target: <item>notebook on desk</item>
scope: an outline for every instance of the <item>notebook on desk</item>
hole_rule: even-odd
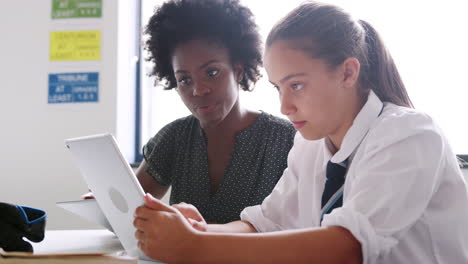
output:
[[[123,247],[114,234],[106,230],[46,230],[45,239],[40,243],[33,243],[34,250],[34,254],[19,252],[5,252],[0,249],[0,263],[5,264],[100,264],[151,264],[126,255],[122,252]]]
[[[144,204],[144,191],[128,163],[123,156],[114,137],[110,134],[102,134],[77,138],[67,139],[65,143],[71,154],[72,159],[79,169],[88,187],[92,192],[102,212],[122,244],[128,255],[148,259],[137,246],[137,241],[135,237],[135,233],[136,229],[133,225],[133,216],[136,208]]]
[[[85,199],[87,200],[82,200],[66,201],[56,202],[56,205],[85,219],[93,223],[99,224],[104,227],[109,231],[114,232],[109,222],[99,206],[95,199]]]

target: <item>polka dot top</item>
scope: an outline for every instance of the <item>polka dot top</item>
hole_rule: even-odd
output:
[[[210,193],[210,180],[208,170],[207,140],[198,120],[194,116],[189,116],[176,120],[162,128],[143,148],[143,155],[148,165],[147,171],[160,185],[172,185],[170,200],[171,204],[183,202],[195,205],[208,223],[226,223],[240,219],[240,213],[245,207],[260,204],[271,192],[287,166],[287,156],[293,144],[294,135],[296,131],[289,121],[261,112],[257,119],[246,129],[237,134],[230,160],[218,189],[215,193]]]

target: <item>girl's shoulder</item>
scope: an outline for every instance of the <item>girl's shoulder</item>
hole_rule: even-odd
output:
[[[439,131],[440,130],[435,122],[432,117],[425,113],[421,111],[411,108],[399,106],[391,103],[384,103],[384,107],[381,114],[376,120],[372,127],[376,132],[391,131],[395,131],[397,130],[402,132],[434,130]]]
[[[399,106],[389,103],[384,103],[384,107],[382,112],[369,129],[367,140],[370,145],[377,145],[381,147],[385,147],[394,144],[410,141],[425,144],[431,142],[435,145],[444,145],[446,141],[445,136],[432,117],[421,111],[406,107]]]

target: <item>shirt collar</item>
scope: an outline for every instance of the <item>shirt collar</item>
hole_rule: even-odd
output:
[[[331,161],[334,163],[341,163],[348,159],[358,147],[365,136],[369,130],[373,122],[377,119],[381,112],[383,107],[383,103],[372,90],[369,93],[367,101],[354,120],[352,125],[346,133],[344,138],[340,149],[332,156]]]

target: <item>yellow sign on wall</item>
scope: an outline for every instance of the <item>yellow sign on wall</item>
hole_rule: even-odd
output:
[[[56,32],[50,32],[50,61],[83,61],[100,60],[101,32],[99,31],[58,31]]]

